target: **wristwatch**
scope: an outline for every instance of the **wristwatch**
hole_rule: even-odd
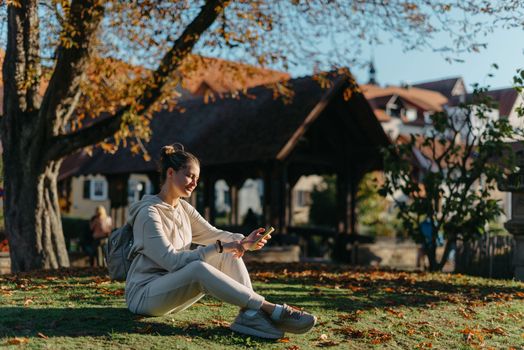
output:
[[[219,240],[217,240],[216,243],[216,248],[218,253],[223,253],[223,246],[221,241]]]

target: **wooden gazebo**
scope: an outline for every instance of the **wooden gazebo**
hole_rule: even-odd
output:
[[[178,103],[184,112],[164,110],[156,114],[151,123],[152,140],[145,146],[154,159],[163,145],[179,142],[201,159],[201,185],[203,189],[203,215],[213,224],[215,216],[214,203],[214,185],[217,179],[225,179],[230,187],[232,210],[231,225],[239,225],[238,204],[238,190],[247,178],[261,178],[264,182],[263,211],[266,223],[273,225],[280,233],[288,233],[292,211],[291,190],[301,175],[320,174],[337,174],[338,207],[338,227],[333,228],[340,233],[355,233],[355,194],[359,181],[366,172],[382,168],[381,148],[388,145],[389,141],[368,103],[362,94],[354,90],[349,99],[343,98],[351,82],[344,76],[332,75],[330,88],[322,88],[312,76],[290,80],[289,84],[295,94],[291,101],[275,98],[271,89],[262,86],[248,90],[247,95],[235,98],[225,98],[206,104],[200,96],[186,99]],[[113,209],[127,206],[127,179],[131,173],[146,173],[154,184],[159,184],[156,161],[146,161],[139,155],[132,155],[128,149],[121,149],[113,155],[97,149],[91,157],[75,168],[75,175],[100,174],[107,176],[109,184],[109,195]]]

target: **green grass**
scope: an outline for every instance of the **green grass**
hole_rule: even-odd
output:
[[[298,350],[325,347],[336,349],[406,349],[427,348],[440,349],[509,348],[524,349],[524,283],[484,279],[458,275],[413,273],[367,270],[354,270],[344,267],[296,264],[288,265],[263,264],[251,269],[255,289],[271,301],[288,303],[308,310],[319,316],[319,323],[310,333],[303,335],[286,334],[286,338],[280,341],[267,341],[235,334],[226,327],[237,312],[236,308],[209,297],[178,314],[152,318],[139,317],[127,311],[123,297],[123,284],[109,281],[100,270],[70,270],[44,274],[0,276],[0,348],[53,349],[233,349],[241,348]]]

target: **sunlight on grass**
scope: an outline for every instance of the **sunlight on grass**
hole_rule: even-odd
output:
[[[310,333],[303,335],[289,335],[278,341],[270,341],[238,335],[227,328],[237,312],[236,307],[221,302],[211,297],[206,297],[187,310],[178,314],[152,318],[139,317],[127,311],[123,297],[123,283],[110,282],[101,270],[78,270],[29,275],[3,276],[0,281],[0,344],[7,348],[93,349],[106,348],[139,349],[231,349],[242,348],[298,350],[325,347],[336,349],[363,349],[368,348],[389,349],[424,348],[452,349],[495,348],[521,348],[524,344],[524,284],[512,281],[500,281],[456,275],[367,270],[355,270],[345,267],[296,264],[276,265],[264,264],[251,269],[255,289],[269,300],[305,308],[319,317],[319,323]]]

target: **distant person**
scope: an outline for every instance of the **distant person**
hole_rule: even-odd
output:
[[[248,230],[252,230],[258,227],[259,226],[257,214],[254,212],[252,208],[249,208],[244,218],[242,225],[244,229]]]
[[[248,335],[273,339],[281,338],[285,331],[295,333],[306,333],[316,324],[316,316],[289,306],[270,303],[253,290],[249,274],[241,257],[250,249],[261,249],[267,242],[261,234],[265,229],[256,229],[247,237],[241,234],[219,230],[211,225],[186,201],[180,199],[189,197],[195,189],[200,175],[200,164],[197,158],[182,147],[166,146],[161,149],[160,174],[162,183],[160,192],[155,195],[147,195],[130,207],[128,222],[133,227],[134,243],[130,253],[134,257],[127,276],[125,294],[129,310],[134,313],[149,316],[160,316],[181,311],[189,307],[207,293],[225,302],[239,307],[239,314],[230,326],[231,330]],[[191,243],[201,244],[197,249],[190,250]]]
[[[91,218],[90,223],[90,229],[92,234],[93,242],[93,249],[96,256],[96,262],[97,266],[105,266],[104,255],[104,248],[107,243],[107,238],[111,232],[113,227],[112,219],[108,216],[104,207],[102,206],[98,206],[95,211],[95,215]],[[91,257],[91,266],[94,266],[95,256]]]

